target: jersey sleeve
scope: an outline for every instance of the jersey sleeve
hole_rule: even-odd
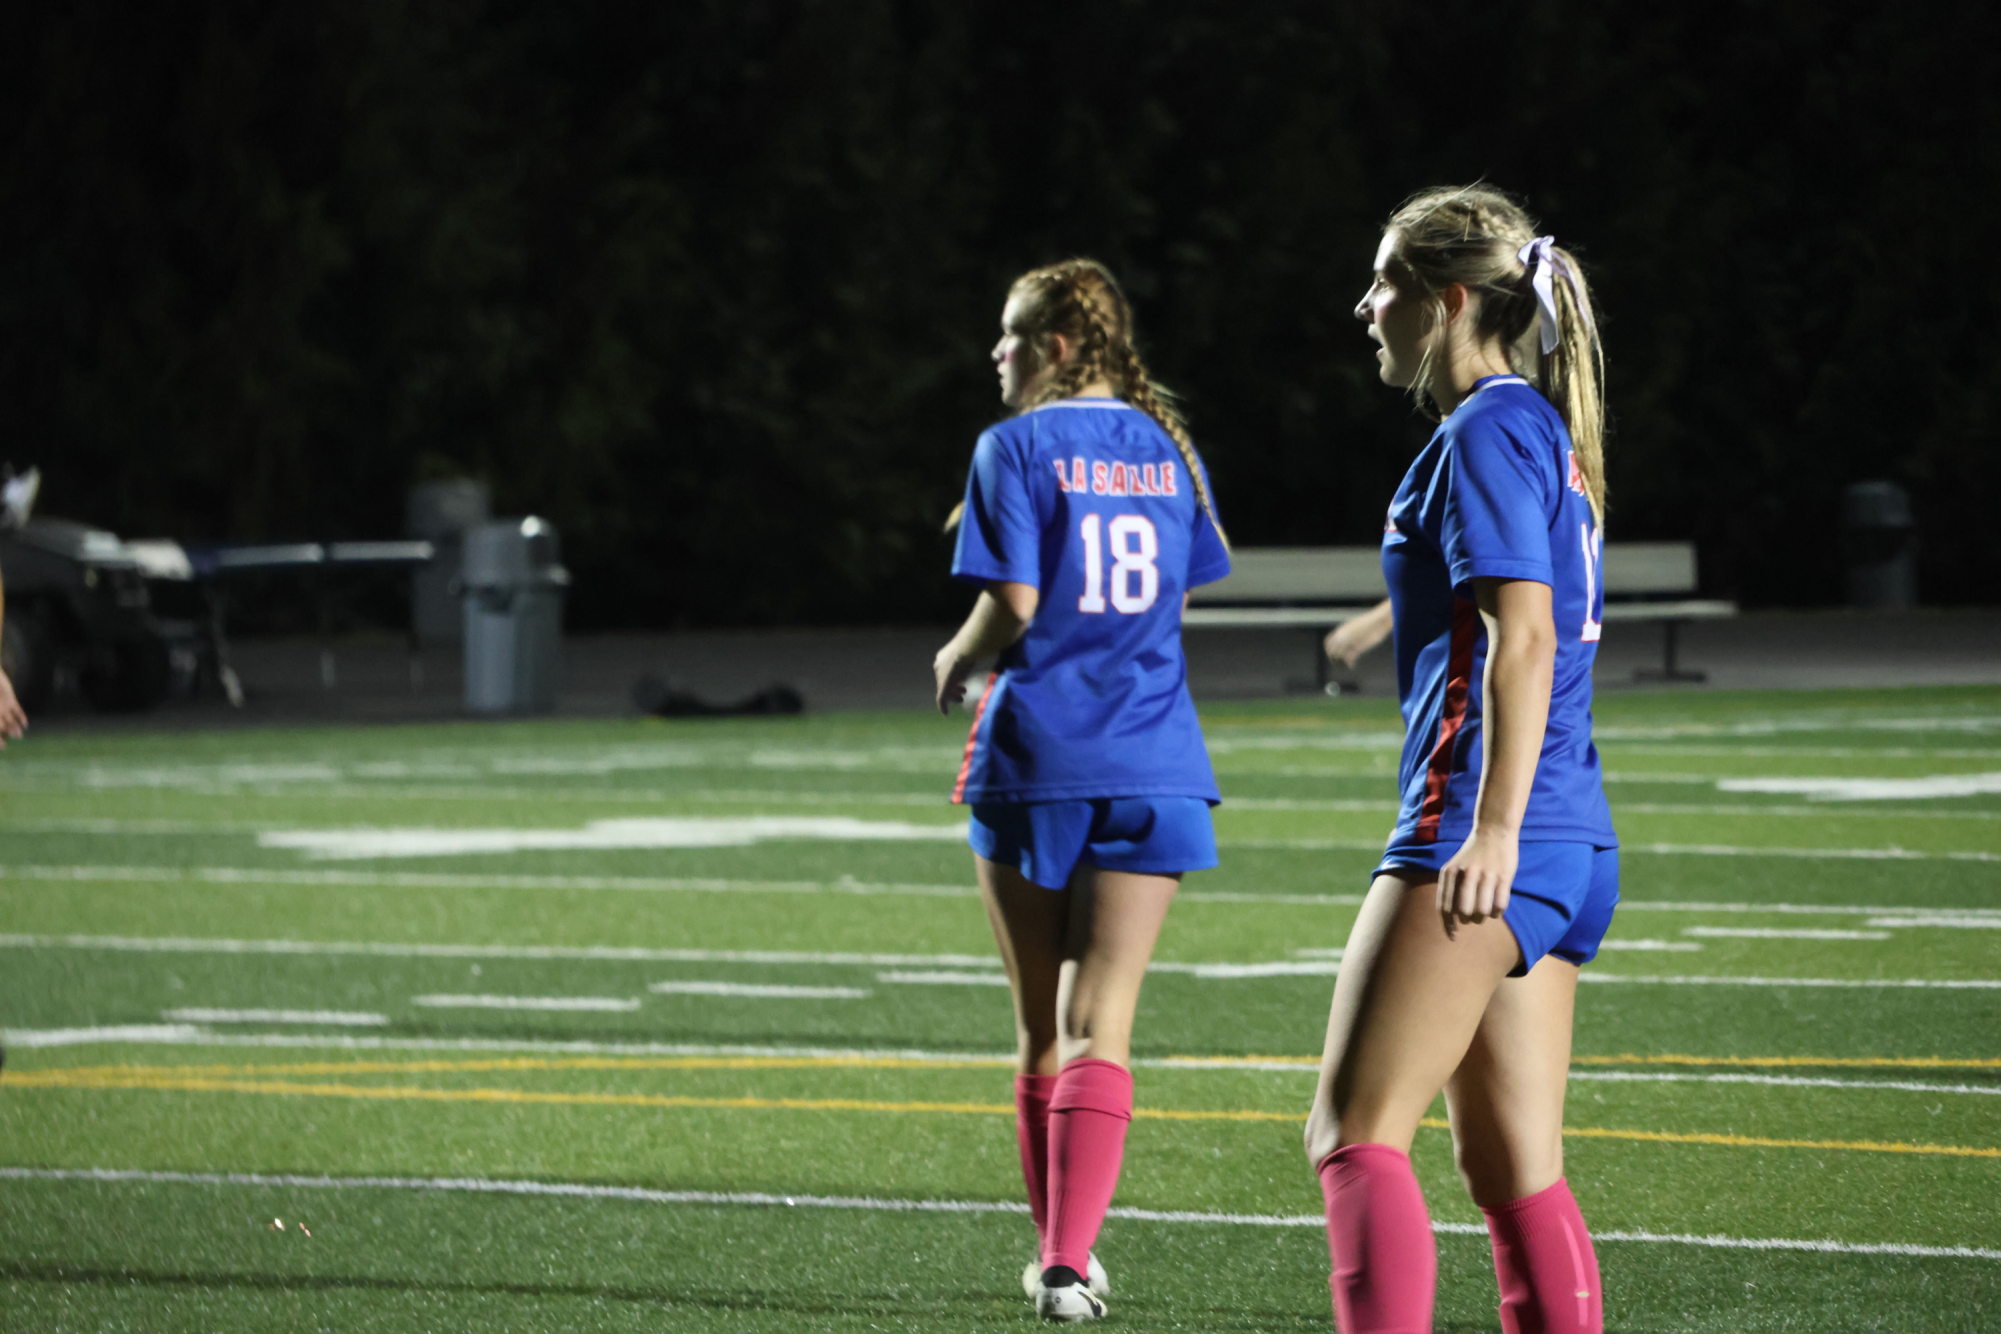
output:
[[[1195,502],[1196,512],[1189,553],[1188,570],[1185,587],[1191,589],[1220,580],[1230,573],[1232,566],[1228,551],[1206,508],[1202,506],[1198,495]],[[1209,479],[1204,468],[1203,478],[1206,487]],[[1213,487],[1209,492],[1213,499]]]
[[[1040,588],[1040,525],[1034,500],[1018,453],[992,431],[987,431],[977,441],[964,498],[964,513],[958,532],[952,569],[952,576],[972,582],[1007,581]]]
[[[1553,586],[1545,480],[1529,449],[1509,433],[1490,423],[1480,423],[1454,440],[1441,480],[1445,483],[1440,525],[1440,544],[1455,591],[1479,577],[1528,580]]]

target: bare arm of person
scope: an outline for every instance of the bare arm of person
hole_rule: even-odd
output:
[[[1549,585],[1531,581],[1475,578],[1473,593],[1489,639],[1483,688],[1483,768],[1471,835],[1440,872],[1437,903],[1449,936],[1460,923],[1477,923],[1505,912],[1519,856],[1519,832],[1540,755],[1550,705],[1556,644]]]
[[[27,719],[4,667],[0,667],[0,749],[4,749],[6,739],[16,739],[22,736],[27,725]],[[0,625],[4,625],[4,587],[0,585]]]
[[[1039,602],[1039,590],[1026,584],[992,580],[981,593],[963,626],[934,658],[935,698],[942,713],[949,713],[951,706],[964,700],[965,682],[977,662],[1002,650],[1018,640],[1032,621]]]
[[[1351,668],[1363,657],[1391,635],[1393,628],[1392,603],[1385,599],[1372,609],[1339,625],[1324,638],[1323,649],[1329,660]]]

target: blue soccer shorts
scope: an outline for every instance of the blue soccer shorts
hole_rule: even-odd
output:
[[[1547,953],[1581,966],[1595,958],[1619,899],[1618,848],[1599,848],[1584,842],[1525,841],[1520,844],[1518,866],[1504,920],[1516,938],[1523,957],[1509,976],[1523,976]],[[1421,845],[1409,844],[1390,847],[1373,875],[1394,871],[1421,871],[1434,875],[1461,849],[1462,841]]]
[[[1030,882],[1052,890],[1064,889],[1080,862],[1105,870],[1164,875],[1214,868],[1219,864],[1209,802],[1197,797],[1127,797],[1034,802],[979,802],[972,804],[968,841],[975,853],[990,861],[1015,867]]]

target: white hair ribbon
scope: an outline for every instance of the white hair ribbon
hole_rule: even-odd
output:
[[[1558,316],[1554,298],[1554,275],[1560,274],[1570,289],[1575,303],[1592,338],[1596,339],[1595,321],[1584,289],[1570,266],[1556,249],[1553,236],[1542,236],[1527,242],[1518,252],[1517,261],[1528,267],[1541,318],[1540,345],[1542,353],[1546,355],[1556,350],[1559,342]]]

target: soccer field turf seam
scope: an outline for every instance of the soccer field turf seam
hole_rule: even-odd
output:
[[[665,1094],[477,1088],[457,1089],[285,1081],[179,1074],[140,1067],[99,1067],[32,1071],[6,1075],[0,1086],[26,1090],[72,1090],[216,1093],[357,1100],[652,1108],[1000,1116],[1016,1116],[1014,1104],[874,1099],[759,1097],[705,1097]],[[1712,1132],[1678,1132],[1617,1128],[1564,1126],[1564,1137],[1721,1147],[1802,1149],[1929,1156],[2001,1159],[2001,1147],[1879,1141],[1753,1136]],[[1258,1122],[1305,1123],[1306,1114],[1255,1109],[1194,1109],[1138,1107],[1134,1119],[1191,1122]],[[1429,1129],[1450,1129],[1447,1121],[1425,1117],[1419,1125]]]
[[[759,1192],[675,1191],[633,1186],[513,1179],[368,1176],[346,1177],[227,1172],[150,1171],[141,1169],[0,1167],[0,1180],[323,1190],[378,1190],[604,1200],[658,1205],[849,1210],[870,1212],[1027,1215],[1028,1205],[1013,1201],[908,1199]],[[1712,1248],[2001,1261],[2001,1249],[1825,1239],[1763,1238],[1606,1229],[1593,1231],[1593,1242],[1685,1245]],[[1107,1212],[1111,1219],[1181,1225],[1325,1228],[1324,1216],[1137,1209],[1115,1206]],[[1433,1221],[1433,1232],[1450,1235],[1486,1235],[1482,1224]]]

